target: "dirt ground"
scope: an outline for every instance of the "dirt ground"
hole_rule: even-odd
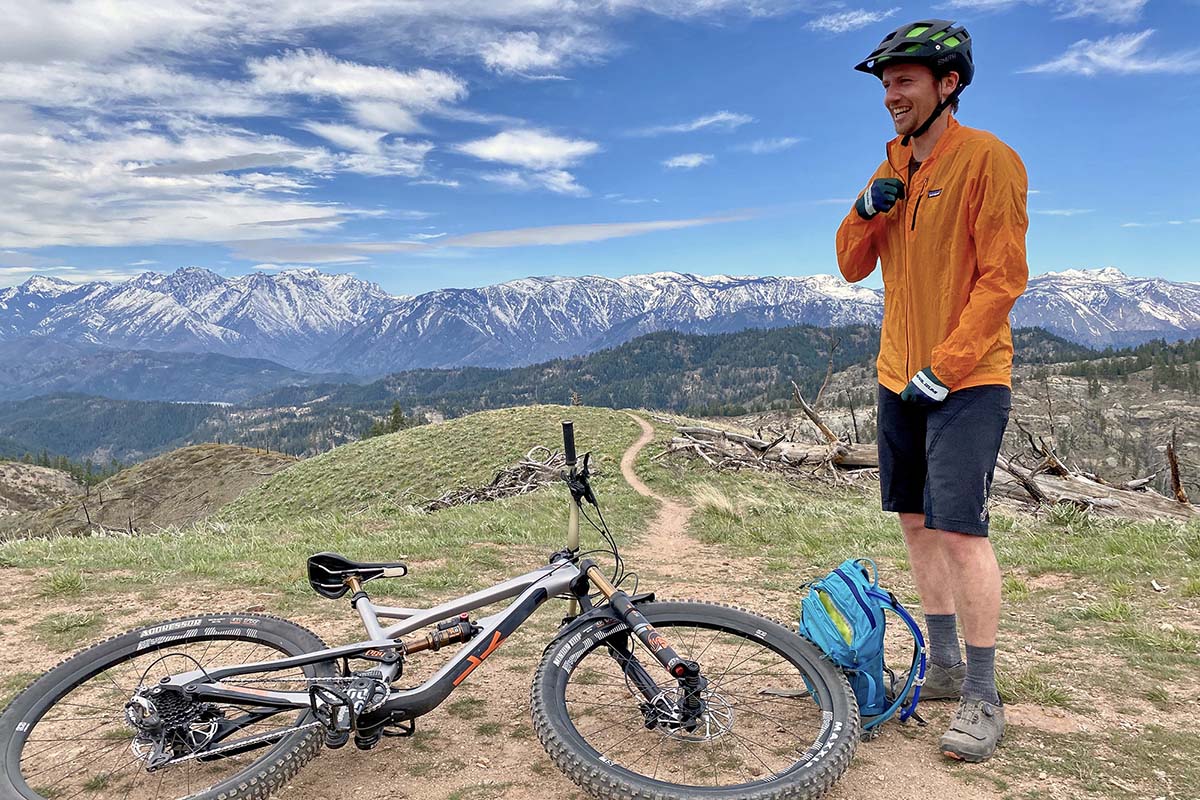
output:
[[[557,609],[548,609],[510,639],[446,704],[418,721],[416,738],[386,739],[373,751],[363,753],[351,747],[322,754],[275,796],[291,800],[317,800],[353,794],[422,800],[480,800],[487,797],[538,800],[587,797],[553,767],[533,732],[529,712],[529,684],[541,650],[554,626]],[[1002,780],[989,765],[967,765],[945,761],[936,746],[954,707],[948,703],[927,703],[920,708],[929,726],[886,724],[880,737],[860,744],[850,769],[827,796],[838,800],[960,798],[967,800],[1008,797],[1033,789],[1046,798],[1079,798],[1070,784],[1034,770],[1016,784],[1010,769]],[[641,574],[643,590],[652,588],[660,598],[699,598],[740,605],[776,619],[786,619],[795,607],[795,593],[749,589],[762,566],[757,559],[734,557],[719,548],[701,544],[687,534],[692,508],[660,497],[660,509],[641,543],[622,552],[630,566],[655,564]],[[11,682],[17,670],[37,671],[57,661],[38,634],[38,620],[50,614],[88,611],[86,600],[38,599],[37,618],[28,611],[44,573],[6,568],[6,596],[0,600],[0,644],[7,653],[28,653],[20,668],[7,658],[0,673]],[[198,590],[167,589],[148,608],[132,591],[115,599],[103,611],[122,628],[200,610],[272,612],[275,593],[205,585]],[[1008,710],[1011,729],[1040,734],[1067,734],[1090,730],[1099,724],[1140,724],[1127,707],[1106,715],[1084,717],[1058,708],[1012,704]],[[334,644],[361,638],[361,628],[342,602],[313,606],[314,612],[290,616]],[[635,416],[644,433],[622,458],[621,472],[638,493],[656,497],[632,470],[638,452],[654,438],[650,424]],[[687,560],[663,561],[662,553],[687,553]],[[1155,713],[1149,705],[1140,711],[1147,720]],[[411,674],[432,672],[437,662]]]

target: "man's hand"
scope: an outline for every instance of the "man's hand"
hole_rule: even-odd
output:
[[[900,396],[902,401],[910,402],[920,406],[936,406],[945,400],[949,392],[949,388],[936,377],[931,369],[927,367],[918,372],[905,387]]]
[[[879,213],[886,213],[892,208],[897,200],[904,198],[904,185],[901,180],[894,178],[881,178],[873,181],[871,185],[860,195],[855,204],[855,208],[860,217],[865,220],[869,220]]]

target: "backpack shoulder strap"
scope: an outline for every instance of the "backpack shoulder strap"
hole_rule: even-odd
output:
[[[906,721],[915,713],[919,700],[920,690],[925,680],[926,660],[926,649],[923,635],[916,621],[891,593],[879,589],[873,588],[868,591],[869,596],[880,602],[884,608],[893,612],[905,623],[914,639],[913,659],[907,682],[897,694],[893,704],[880,716],[863,726],[864,730],[868,730],[900,710],[900,722]],[[910,689],[912,689],[911,701],[904,703]]]

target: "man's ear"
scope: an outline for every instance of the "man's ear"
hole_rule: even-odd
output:
[[[960,76],[958,72],[951,70],[939,80],[939,94],[940,100],[944,100],[959,86]]]

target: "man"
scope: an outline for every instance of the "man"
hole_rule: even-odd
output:
[[[1004,710],[995,686],[994,661],[1002,578],[988,535],[988,493],[1010,407],[1012,343],[1008,314],[1026,285],[1027,178],[1020,158],[992,134],[960,125],[953,116],[961,92],[972,80],[974,71],[969,34],[951,21],[927,20],[905,25],[888,35],[857,68],[881,79],[886,107],[898,136],[887,144],[887,155],[836,234],[839,266],[847,281],[862,281],[881,261],[885,303],[878,368],[878,437],[882,508],[898,514],[927,623],[931,665],[921,699],[960,698],[959,708],[939,746],[948,757],[975,762],[991,757],[1004,731]],[[967,659],[963,665],[956,628],[961,620]]]

